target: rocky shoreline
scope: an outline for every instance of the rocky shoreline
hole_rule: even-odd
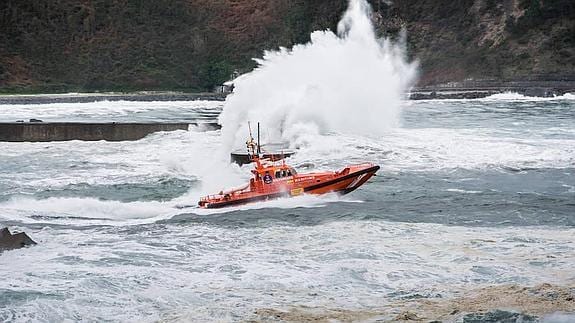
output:
[[[409,100],[454,99],[475,99],[487,97],[496,94],[510,92],[532,97],[553,97],[575,92],[575,80],[570,79],[566,80],[540,81],[527,80],[523,81],[502,81],[480,80],[469,80],[461,82],[450,82],[442,84],[414,87],[408,94]],[[211,92],[199,93],[169,92],[145,92],[123,93],[104,92],[100,93],[78,93],[56,94],[20,95],[0,95],[0,104],[39,104],[62,103],[85,103],[103,101],[190,101],[199,100],[222,101],[226,99],[227,94]]]
[[[475,99],[487,97],[496,94],[510,92],[532,97],[551,97],[560,96],[569,93],[575,93],[575,80],[569,79],[568,80],[536,81],[531,80],[513,81],[473,80],[469,80],[461,82],[450,82],[442,84],[416,87],[409,93],[409,99],[414,100],[445,99]]]
[[[317,308],[302,306],[282,310],[271,308],[257,309],[251,322],[270,322],[274,321],[291,322],[369,321],[386,322],[531,322],[547,321],[552,322],[571,322],[575,317],[575,286],[562,286],[544,283],[536,286],[503,285],[497,286],[491,286],[455,293],[453,297],[440,297],[429,298],[418,295],[393,301],[379,309],[367,310],[352,310]]]

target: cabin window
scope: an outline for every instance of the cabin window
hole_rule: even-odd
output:
[[[281,176],[281,172],[280,171],[276,171],[275,176],[276,178],[280,178]]]
[[[282,175],[281,173],[282,177],[284,177],[288,176],[286,170],[282,170]]]

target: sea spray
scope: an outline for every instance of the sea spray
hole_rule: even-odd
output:
[[[277,51],[266,51],[262,59],[255,59],[259,66],[254,71],[236,79],[234,93],[228,97],[220,117],[225,150],[240,146],[247,133],[247,121],[262,121],[266,141],[276,141],[301,142],[301,136],[307,134],[323,134],[334,132],[367,135],[379,135],[399,122],[401,102],[405,93],[416,77],[417,64],[407,62],[403,44],[377,38],[370,18],[371,9],[365,0],[350,0],[349,7],[339,23],[337,35],[330,31],[316,31],[311,34],[311,40],[308,44],[297,45],[290,49],[282,48]]]

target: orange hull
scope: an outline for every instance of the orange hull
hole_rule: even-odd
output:
[[[370,163],[365,164],[355,165],[349,166],[340,171],[302,174],[295,174],[295,170],[284,165],[280,166],[261,166],[252,172],[256,175],[245,188],[224,192],[214,195],[203,197],[198,203],[201,208],[219,208],[284,197],[295,196],[303,194],[323,194],[332,192],[336,192],[342,194],[346,194],[356,189],[362,185],[378,171],[380,167]],[[266,174],[267,178],[262,175]]]

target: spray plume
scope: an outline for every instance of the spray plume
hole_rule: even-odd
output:
[[[258,66],[255,70],[236,79],[234,92],[226,101],[220,120],[226,149],[239,146],[247,134],[247,121],[261,121],[266,130],[267,141],[281,141],[296,142],[300,134],[353,133],[364,135],[380,135],[387,129],[398,125],[401,102],[406,92],[416,78],[417,64],[407,62],[403,43],[394,44],[390,39],[377,39],[370,17],[371,9],[366,0],[350,0],[348,8],[338,25],[337,35],[330,31],[313,31],[310,43],[295,46],[291,49],[282,48],[278,51],[266,51],[262,59],[256,59]]]

